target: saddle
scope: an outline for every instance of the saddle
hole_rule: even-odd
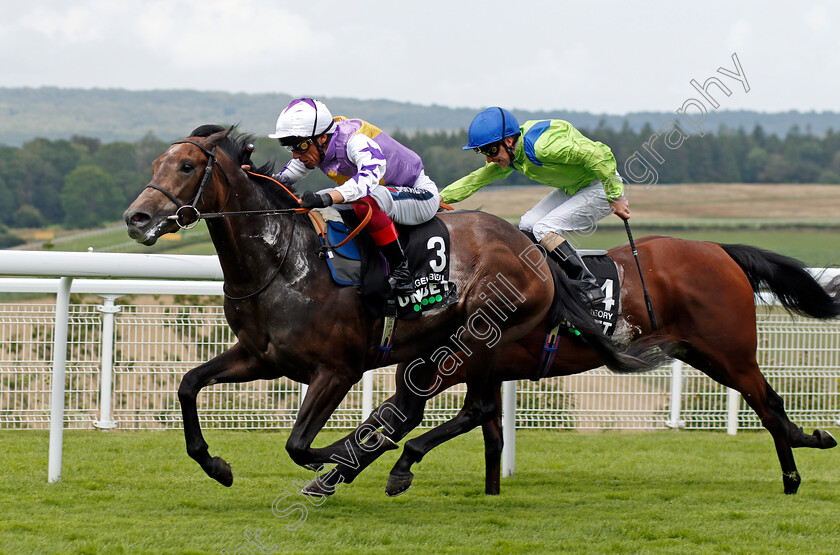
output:
[[[400,241],[406,256],[415,286],[414,294],[407,296],[399,296],[395,299],[396,317],[400,319],[416,318],[426,312],[444,307],[457,302],[456,285],[449,281],[450,240],[448,230],[441,220],[436,217],[431,220],[416,226],[396,225]],[[337,284],[345,286],[357,286],[365,307],[375,317],[381,317],[386,310],[386,303],[390,297],[390,289],[386,280],[388,273],[387,263],[369,235],[361,233],[341,247],[330,249],[332,255],[326,258],[332,277]],[[359,221],[353,210],[341,207],[317,210],[322,219],[327,243],[332,246],[341,243],[349,235],[349,230],[358,226]]]

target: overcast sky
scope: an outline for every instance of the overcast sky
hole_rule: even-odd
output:
[[[713,85],[710,90],[722,108],[774,112],[790,110],[840,111],[840,3],[824,1],[805,2],[708,0],[702,2],[601,0],[597,2],[551,0],[461,1],[305,1],[291,2],[248,0],[0,0],[0,87],[36,87],[215,90],[252,93],[279,92],[293,95],[395,100],[421,104],[479,108],[491,105],[528,110],[574,110],[620,114],[635,111],[673,111],[699,94],[689,83],[718,76],[732,94],[728,97]],[[738,72],[731,55],[736,54],[750,90],[743,83],[717,72],[718,68]]]

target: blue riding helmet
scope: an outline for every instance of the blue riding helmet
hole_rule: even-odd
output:
[[[519,124],[515,117],[508,111],[499,107],[492,107],[486,109],[478,114],[472,121],[469,128],[468,137],[468,144],[461,149],[465,150],[469,150],[480,147],[500,141],[506,137],[516,135],[520,133]],[[503,134],[501,134],[503,128]]]

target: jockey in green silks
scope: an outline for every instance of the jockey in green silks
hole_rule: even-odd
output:
[[[441,200],[446,203],[459,202],[489,183],[506,177],[516,170],[530,178],[555,189],[521,217],[519,229],[532,235],[558,263],[571,279],[581,281],[586,301],[593,306],[604,300],[604,294],[580,256],[565,236],[574,231],[591,231],[596,223],[613,212],[624,220],[630,218],[629,206],[624,194],[624,185],[616,169],[616,161],[609,147],[584,136],[568,122],[561,120],[529,120],[520,127],[516,119],[509,111],[493,106],[481,112],[472,121],[465,150],[472,149],[486,157],[486,165],[451,184],[441,191]]]

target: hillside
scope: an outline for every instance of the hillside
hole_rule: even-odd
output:
[[[259,134],[269,133],[279,112],[292,98],[287,94],[239,94],[185,90],[131,91],[119,89],[64,89],[44,87],[40,88],[0,88],[0,144],[17,147],[35,138],[66,139],[74,135],[98,138],[103,142],[122,141],[133,142],[150,133],[162,140],[169,141],[204,123],[240,123],[243,130]],[[367,119],[387,131],[445,130],[449,131],[465,129],[474,115],[481,107],[450,108],[436,105],[428,106],[390,101],[323,97],[334,113]],[[743,128],[748,131],[760,124],[766,133],[784,135],[795,125],[802,131],[821,135],[829,129],[840,129],[840,113],[790,112],[772,114],[746,111],[711,112],[704,128],[716,132],[722,124],[731,129]],[[619,130],[625,123],[637,132],[647,124],[656,129],[677,116],[674,112],[640,112],[623,115],[568,111],[564,110],[534,112],[512,109],[520,120],[550,118],[568,119],[581,129],[594,129],[602,122],[608,128]]]

